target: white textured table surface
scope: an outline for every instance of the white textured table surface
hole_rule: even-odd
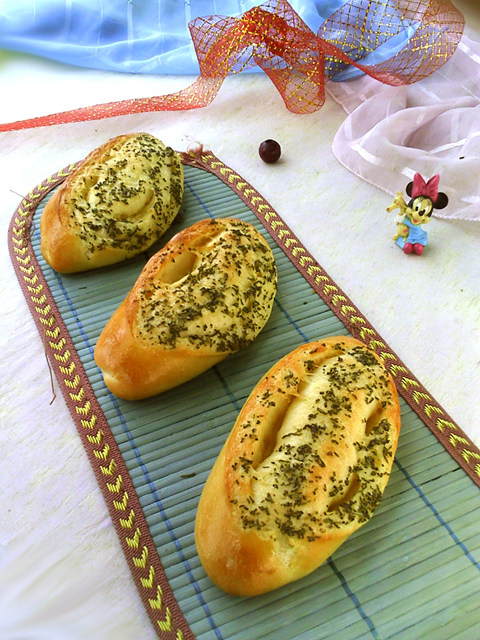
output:
[[[142,114],[0,134],[0,225],[3,238],[0,324],[2,394],[0,404],[2,466],[0,470],[0,539],[2,563],[0,574],[0,638],[14,640],[33,637],[109,639],[156,638],[136,592],[96,481],[60,393],[51,404],[52,392],[44,351],[11,265],[5,240],[10,219],[22,195],[51,174],[118,133],[147,130],[177,150],[185,150],[191,140],[199,140],[261,192],[327,272],[361,310],[387,342],[465,432],[480,446],[480,319],[478,250],[480,246],[480,222],[433,220],[429,227],[429,253],[412,260],[392,244],[392,219],[384,213],[392,197],[348,172],[335,158],[330,145],[346,115],[329,96],[320,112],[303,117],[289,113],[268,79],[264,75],[229,76],[215,101],[208,108],[187,112]],[[3,99],[0,103],[1,123],[109,101],[164,94],[187,86],[193,78],[138,76],[83,70],[15,54],[0,53],[0,75]],[[264,165],[256,153],[260,141],[274,137],[282,146],[282,160],[274,165]],[[469,24],[480,35],[480,9],[465,0],[454,3],[465,12]]]

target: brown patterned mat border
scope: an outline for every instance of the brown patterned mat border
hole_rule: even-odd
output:
[[[33,215],[40,202],[76,168],[77,164],[72,164],[44,181],[23,198],[11,219],[8,236],[9,250],[17,277],[43,342],[53,370],[77,429],[104,497],[134,581],[158,637],[164,640],[195,640],[194,636],[180,609],[169,585],[129,473],[62,318],[30,242]],[[474,483],[480,487],[480,451],[396,355],[352,302],[312,257],[265,199],[246,180],[208,151],[199,157],[182,153],[184,164],[212,173],[230,187],[248,206],[302,275],[352,334],[378,353],[393,377],[400,394]]]

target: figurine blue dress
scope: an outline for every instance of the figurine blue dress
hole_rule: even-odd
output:
[[[405,251],[405,246],[409,244],[413,247],[416,245],[426,246],[428,241],[428,235],[426,231],[422,229],[417,225],[413,224],[407,217],[405,217],[402,224],[408,227],[408,236],[399,236],[396,240],[396,244]],[[407,246],[407,254],[409,248]],[[417,248],[417,252],[420,250]]]

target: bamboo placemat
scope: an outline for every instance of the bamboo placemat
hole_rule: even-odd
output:
[[[313,259],[268,203],[251,185],[209,152],[197,159],[184,153],[185,192],[181,215],[150,255],[180,229],[206,217],[236,216],[255,225],[272,246],[279,274],[279,288],[271,318],[254,344],[181,387],[142,402],[123,402],[109,393],[93,360],[93,348],[106,321],[130,289],[148,257],[143,255],[120,265],[81,274],[59,275],[47,266],[40,253],[39,219],[50,194],[76,166],[69,166],[33,189],[21,202],[11,219],[9,245],[14,267],[58,381],[106,501],[139,594],[160,638],[211,640],[301,640],[379,638],[480,638],[480,542],[478,518],[480,503],[480,452],[383,340],[360,311]],[[303,580],[256,598],[236,598],[222,593],[207,579],[196,554],[193,536],[196,507],[205,479],[242,405],[256,382],[277,360],[303,342],[349,332],[377,351],[394,377],[402,400],[402,430],[393,471],[381,504],[370,522],[353,535],[323,566]]]

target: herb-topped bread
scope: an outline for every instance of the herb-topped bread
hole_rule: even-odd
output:
[[[397,392],[391,377],[378,357],[362,343],[350,337],[334,337],[301,346],[280,360],[259,382],[247,400],[205,484],[198,507],[195,528],[195,539],[200,559],[208,575],[220,588],[232,594],[247,596],[263,593],[305,576],[322,564],[352,533],[369,520],[380,501],[391,471],[400,429],[400,411]]]
[[[116,395],[127,400],[136,400],[160,393],[191,379],[252,342],[261,331],[270,316],[276,291],[277,275],[273,253],[263,236],[252,225],[234,218],[221,218],[201,221],[175,235],[165,246],[149,260],[130,292],[104,328],[95,348],[95,361],[102,371],[106,385]]]
[[[181,205],[183,194],[183,166],[179,155],[152,135],[145,133],[135,133],[117,136],[90,153],[70,175],[48,201],[41,218],[41,250],[45,259],[56,271],[64,273],[83,271],[112,264],[132,257],[148,249],[165,231],[173,221]]]

